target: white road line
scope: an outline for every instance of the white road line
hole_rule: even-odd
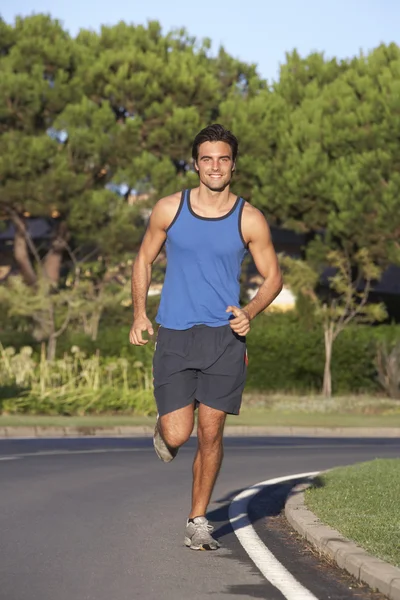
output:
[[[237,538],[247,553],[266,579],[284,595],[287,600],[318,600],[313,594],[299,583],[293,576],[275,557],[262,541],[253,528],[248,515],[248,505],[252,498],[266,487],[300,478],[316,476],[319,472],[311,472],[276,478],[267,480],[254,485],[241,492],[232,501],[229,507],[229,518]]]
[[[16,460],[20,458],[20,456],[2,456],[4,457],[0,457],[0,461],[15,460]]]

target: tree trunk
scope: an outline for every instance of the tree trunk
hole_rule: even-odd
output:
[[[325,353],[325,362],[323,384],[323,394],[325,398],[331,398],[332,394],[331,368],[332,349],[333,343],[333,332],[330,326],[324,329]]]
[[[62,222],[59,226],[55,237],[52,241],[51,246],[44,260],[44,269],[49,281],[53,284],[57,285],[59,281],[63,254],[65,250],[66,244],[69,234],[66,223]]]
[[[99,325],[101,317],[101,310],[97,310],[92,316],[91,321],[91,338],[92,342],[97,340]]]
[[[48,313],[49,317],[48,320],[49,324],[49,328],[47,346],[47,360],[52,362],[55,358],[56,354],[57,336],[55,328],[55,322],[54,307],[52,303],[50,302]]]
[[[34,270],[29,254],[26,236],[27,235],[25,221],[17,215],[13,215],[12,220],[16,229],[14,240],[13,251],[15,260],[19,268],[24,281],[27,285],[34,286],[37,280],[37,276]]]
[[[53,334],[51,334],[48,340],[47,347],[47,359],[48,361],[52,361],[55,359],[56,353],[57,337]]]

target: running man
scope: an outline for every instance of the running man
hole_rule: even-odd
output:
[[[130,343],[140,346],[148,343],[142,333],[154,334],[153,326],[146,313],[147,294],[151,279],[152,265],[165,242],[167,258],[167,269],[156,321],[159,325],[153,362],[154,378],[154,392],[158,413],[153,442],[158,457],[165,462],[173,460],[181,446],[190,438],[194,425],[194,411],[198,407],[197,452],[193,463],[192,506],[187,519],[184,542],[192,550],[216,550],[220,545],[211,535],[213,528],[207,521],[206,512],[223,458],[223,431],[227,414],[239,415],[247,368],[246,336],[250,330],[250,322],[273,301],[282,288],[282,277],[266,220],[260,211],[229,190],[236,163],[238,142],[235,136],[220,125],[214,124],[203,129],[194,139],[192,151],[194,165],[199,177],[199,187],[160,199],[155,205],[132,271],[132,288],[134,319],[130,332]],[[241,263],[247,251],[251,253],[258,271],[264,280],[254,298],[242,309],[239,305]]]

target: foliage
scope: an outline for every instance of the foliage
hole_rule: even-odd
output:
[[[352,257],[362,248],[367,247],[373,262],[384,267],[391,262],[400,264],[400,246],[398,242],[400,227],[400,178],[399,174],[400,152],[397,137],[400,109],[400,48],[395,44],[380,46],[369,53],[344,61],[328,60],[316,52],[302,59],[296,51],[286,56],[286,63],[282,65],[279,81],[250,99],[231,96],[221,105],[221,119],[237,133],[241,143],[241,157],[238,164],[237,188],[268,216],[273,223],[313,235],[324,230],[326,242],[332,249],[345,251]]]
[[[400,148],[398,142],[400,119],[400,49],[396,44],[382,45],[368,53],[341,62],[315,53],[303,58],[295,51],[287,55],[277,82],[270,86],[259,78],[256,68],[231,57],[222,47],[216,56],[210,55],[210,40],[195,40],[184,28],[163,34],[159,23],[151,20],[146,27],[122,23],[96,31],[82,30],[74,39],[56,19],[41,14],[18,19],[10,26],[0,19],[0,216],[15,226],[14,257],[22,278],[0,288],[0,295],[11,319],[19,318],[18,335],[27,336],[26,323],[36,323],[31,332],[40,340],[51,339],[49,357],[63,352],[74,337],[92,352],[132,356],[135,351],[127,346],[128,327],[107,330],[116,313],[119,323],[130,321],[126,266],[138,248],[151,207],[159,197],[198,183],[191,164],[191,141],[201,127],[219,120],[239,137],[240,150],[233,190],[252,202],[274,224],[306,233],[308,242],[321,234],[329,261],[336,270],[330,282],[331,294],[317,303],[317,276],[311,263],[302,262],[293,288],[306,291],[299,303],[309,318],[304,332],[295,320],[292,331],[281,324],[265,330],[262,317],[248,341],[258,340],[255,356],[271,342],[278,358],[268,355],[268,363],[275,371],[250,372],[250,385],[265,387],[272,376],[272,389],[317,389],[321,384],[323,347],[314,323],[314,311],[332,338],[343,330],[336,344],[346,355],[357,350],[359,363],[351,356],[352,374],[333,347],[332,373],[335,390],[375,388],[375,369],[363,328],[354,329],[355,340],[350,340],[344,328],[352,317],[365,322],[382,318],[381,306],[368,304],[363,293],[389,263],[400,264]],[[52,236],[45,244],[34,246],[27,217],[41,217],[51,226]],[[291,347],[281,347],[278,330],[294,341]],[[150,316],[154,316],[155,302],[150,299]],[[149,346],[143,352],[149,365]],[[368,286],[359,285],[362,275]]]
[[[0,287],[0,302],[2,302],[6,312],[11,317],[23,317],[31,321],[33,336],[39,341],[47,341],[47,357],[52,360],[56,355],[56,341],[67,329],[71,324],[76,323],[83,327],[84,333],[90,336],[92,340],[96,340],[101,316],[104,310],[126,302],[130,295],[128,280],[120,273],[118,268],[108,269],[97,278],[87,264],[86,269],[81,273],[78,267],[68,277],[63,287],[54,287],[44,274],[38,277],[35,287],[28,286],[19,276],[11,278],[6,285]]]
[[[93,414],[108,412],[133,412],[139,414],[154,414],[156,410],[153,398],[151,374],[141,361],[135,361],[131,366],[126,358],[102,359],[98,353],[88,357],[77,346],[73,346],[68,354],[55,361],[47,361],[43,347],[39,360],[35,359],[31,347],[23,347],[17,354],[14,348],[1,348],[0,379],[9,388],[13,387],[19,391],[13,399],[5,399],[2,404],[3,414],[13,414],[17,413],[78,415]]]
[[[400,342],[398,342],[390,348],[387,343],[379,344],[376,359],[376,366],[378,373],[378,380],[387,395],[392,398],[400,399]]]
[[[278,81],[270,87],[258,77],[256,67],[232,58],[222,47],[215,58],[210,53],[210,40],[195,40],[184,28],[163,34],[159,23],[151,20],[147,27],[121,24],[102,28],[100,33],[83,30],[73,39],[56,20],[41,14],[17,19],[12,27],[1,21],[2,34],[0,120],[0,211],[21,216],[27,211],[32,215],[48,217],[55,213],[75,239],[95,243],[104,255],[127,251],[140,240],[140,226],[129,202],[104,188],[107,183],[126,184],[136,193],[148,195],[151,203],[160,196],[196,184],[197,178],[190,166],[190,142],[201,127],[216,120],[233,129],[240,141],[240,154],[235,189],[264,211],[272,222],[311,233],[325,230],[327,243],[352,255],[367,246],[374,263],[399,262],[400,194],[398,131],[400,98],[400,49],[396,44],[382,45],[369,53],[344,61],[328,60],[316,52],[302,59],[296,51],[287,55]],[[67,139],[60,142],[45,133],[50,129],[67,132]]]
[[[177,161],[190,162],[190,139],[219,112],[219,103],[240,83],[242,94],[253,96],[264,85],[257,75],[254,65],[248,65],[231,57],[222,49],[217,57],[211,57],[207,40],[199,42],[183,29],[163,35],[157,22],[149,22],[148,27],[120,24],[112,27],[103,27],[100,34],[83,30],[73,39],[57,22],[44,14],[17,19],[13,28],[0,21],[5,37],[0,59],[2,81],[0,119],[0,179],[1,183],[0,210],[12,217],[14,213],[47,217],[56,213],[75,237],[101,245],[101,252],[116,251],[107,232],[116,240],[119,236],[114,233],[130,223],[131,243],[134,226],[131,205],[104,188],[108,182],[127,183],[128,189],[157,196],[175,191],[197,180],[191,170],[177,168]],[[66,134],[62,140],[48,135],[49,128]],[[115,220],[115,210],[120,213]]]
[[[67,290],[53,290],[46,276],[40,276],[34,289],[29,288],[20,277],[16,276],[10,279],[7,285],[0,287],[0,299],[10,316],[28,317],[32,322],[34,327],[33,332],[39,340],[47,340],[48,358],[54,358],[55,354],[56,340],[66,329],[71,319],[77,316],[79,308],[76,295]]]
[[[318,393],[322,385],[324,366],[324,341],[318,326],[305,326],[295,313],[259,315],[252,323],[252,328],[247,340],[249,359],[248,377],[246,391],[268,393],[281,392],[301,394]],[[366,393],[379,394],[383,391],[378,378],[376,362],[378,347],[385,344],[392,348],[400,337],[400,327],[395,325],[386,325],[372,326],[350,324],[338,338],[333,348],[332,361],[332,382],[337,395]],[[99,354],[100,363],[125,358],[128,362],[128,375],[133,372],[135,363],[142,363],[150,378],[154,348],[153,341],[143,347],[136,347],[128,344],[129,323],[123,326],[100,328],[97,340],[93,341],[81,332],[68,331],[59,340],[57,348],[57,358],[62,361],[64,354],[69,356],[71,347],[75,345],[88,357]],[[1,332],[0,339],[3,343],[20,349],[30,341],[26,334],[5,337]],[[40,363],[40,346],[33,346],[32,357],[36,363]],[[112,397],[118,396],[120,388],[114,381],[114,392],[110,393]],[[3,378],[3,386],[12,385]],[[8,396],[14,395],[10,386]],[[2,387],[2,395],[6,395],[6,390]]]
[[[324,339],[318,326],[306,327],[293,313],[261,315],[252,324],[252,329],[247,340],[249,360],[248,376],[246,389],[264,392],[316,393],[322,388],[324,368]],[[387,342],[391,344],[400,337],[400,330],[398,326],[390,325],[371,326],[350,324],[336,340],[332,354],[332,384],[337,394],[360,393],[380,393],[381,387],[378,382],[375,362],[378,344]]]
[[[367,303],[373,280],[379,279],[380,271],[370,258],[369,253],[366,249],[362,249],[354,256],[353,261],[345,253],[335,250],[331,250],[326,253],[326,265],[331,269],[328,277],[329,293],[327,298],[317,294],[316,289],[320,279],[320,274],[310,263],[289,257],[282,257],[282,263],[287,272],[287,280],[296,294],[305,296],[311,300],[311,306],[317,322],[321,323],[324,335],[325,349],[325,362],[323,386],[323,392],[325,396],[330,397],[332,393],[331,370],[332,347],[336,339],[352,321],[360,323],[374,323],[385,320],[386,312],[382,304]]]

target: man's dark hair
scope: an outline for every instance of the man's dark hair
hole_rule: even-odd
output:
[[[231,131],[227,130],[221,124],[212,124],[200,131],[195,137],[192,148],[192,158],[196,163],[198,159],[199,147],[203,142],[219,142],[217,141],[225,142],[231,146],[233,162],[235,162],[238,151],[238,141]]]

